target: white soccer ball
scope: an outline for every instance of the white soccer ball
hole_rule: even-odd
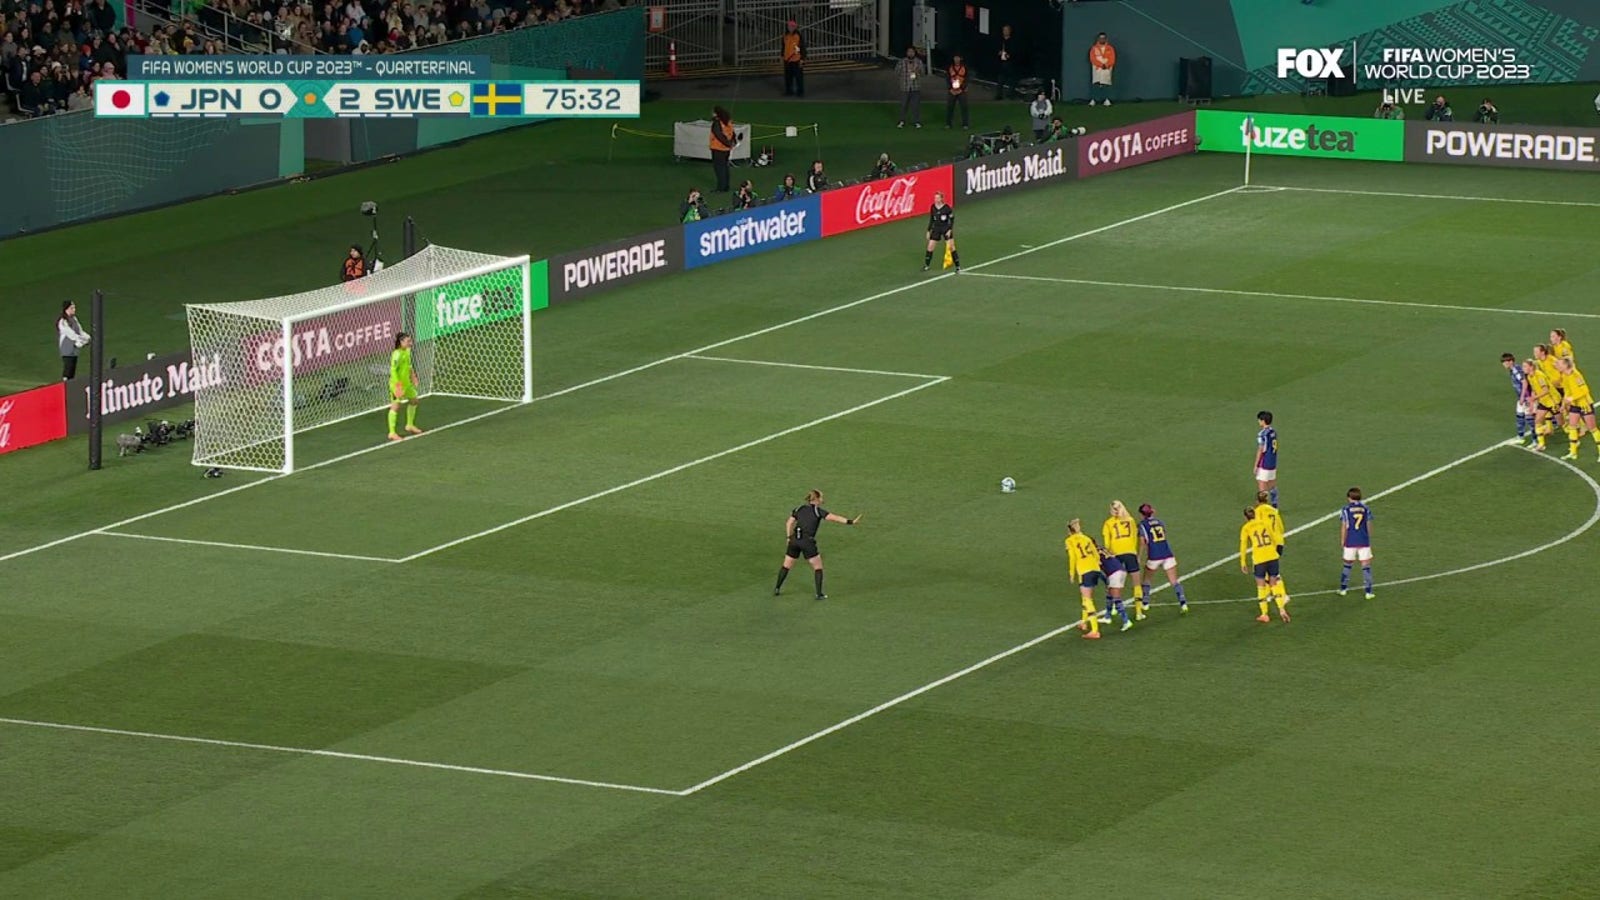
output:
[[[1002,492],[1007,493],[1015,492],[1016,484],[1014,479],[1008,476],[1002,478],[1000,485]]]

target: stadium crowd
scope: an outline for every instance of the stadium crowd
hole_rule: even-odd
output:
[[[623,0],[403,0],[215,0],[202,4],[178,0],[154,0],[152,22],[141,28],[119,26],[111,0],[0,0],[0,86],[17,115],[33,117],[92,107],[92,84],[99,79],[126,77],[128,55],[216,54],[250,52],[357,54],[398,52],[621,8]],[[230,44],[218,37],[225,32],[234,40]]]

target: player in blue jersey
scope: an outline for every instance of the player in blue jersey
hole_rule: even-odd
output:
[[[1268,493],[1271,504],[1275,509],[1278,505],[1278,491],[1276,486],[1278,458],[1278,437],[1273,425],[1273,414],[1269,411],[1258,411],[1258,423],[1257,452],[1255,456],[1254,475],[1259,491]]]
[[[1533,443],[1535,439],[1532,406],[1526,375],[1513,354],[1504,352],[1501,357],[1502,364],[1508,372],[1516,398],[1515,402],[1516,432],[1517,440],[1525,445]]]
[[[1121,618],[1121,630],[1125,631],[1134,627],[1121,596],[1122,589],[1126,582],[1127,572],[1121,561],[1104,548],[1097,548],[1100,556],[1099,564],[1106,586],[1105,612],[1099,617],[1100,624],[1111,624],[1113,611]]]
[[[1371,566],[1373,555],[1371,547],[1371,512],[1362,501],[1362,492],[1357,486],[1347,492],[1347,504],[1341,510],[1339,514],[1343,564],[1338,595],[1346,595],[1353,563],[1360,562],[1366,599],[1375,599],[1373,578]]]
[[[1150,594],[1149,582],[1154,581],[1154,573],[1163,570],[1179,601],[1180,614],[1187,614],[1188,608],[1185,592],[1178,575],[1176,558],[1172,550],[1164,522],[1155,516],[1155,511],[1149,503],[1140,505],[1139,541],[1145,558],[1144,568],[1147,572],[1145,594],[1147,598]]]

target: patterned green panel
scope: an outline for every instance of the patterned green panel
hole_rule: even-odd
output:
[[[521,70],[561,68],[604,69],[615,79],[642,79],[644,63],[644,14],[638,9],[624,9],[616,12],[590,15],[551,25],[541,25],[428,48],[423,51],[428,55],[488,56],[495,67],[495,77],[510,80],[532,80],[533,75],[524,75]]]
[[[1384,86],[1437,86],[1523,83],[1555,83],[1575,81],[1600,38],[1600,27],[1589,25],[1526,0],[1467,0],[1436,11],[1410,18],[1371,32],[1346,36],[1325,46],[1356,44],[1358,83],[1361,88]],[[1514,80],[1475,71],[1463,77],[1454,75],[1388,80],[1375,68],[1382,64],[1385,48],[1517,48],[1516,63],[1531,66],[1528,78]],[[1302,92],[1308,85],[1296,74],[1279,79],[1274,63],[1251,70],[1244,79],[1243,94]]]

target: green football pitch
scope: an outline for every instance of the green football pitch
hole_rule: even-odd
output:
[[[728,263],[543,312],[535,321],[536,402],[511,408],[425,403],[425,437],[385,446],[381,414],[303,436],[295,475],[201,480],[178,447],[81,473],[81,444],[33,450],[3,462],[10,513],[0,524],[0,893],[10,896],[647,897],[1577,897],[1600,886],[1600,715],[1597,446],[1586,437],[1577,464],[1511,447],[1513,396],[1498,359],[1567,328],[1581,364],[1600,348],[1594,176],[1263,159],[1242,189],[1239,158],[1207,154],[959,209],[963,273],[921,272],[920,220]],[[1079,640],[1061,540],[1073,516],[1097,530],[1110,500],[1154,504],[1169,526],[1194,610],[1181,618],[1164,591],[1147,622],[1094,643]],[[1256,410],[1277,415],[1292,624],[1257,624],[1252,585],[1235,565],[1239,511],[1251,498]],[[862,526],[823,529],[830,600],[814,601],[804,568],[772,597],[785,516],[812,487]],[[1352,484],[1372,497],[1378,598],[1338,597],[1337,509]]]

